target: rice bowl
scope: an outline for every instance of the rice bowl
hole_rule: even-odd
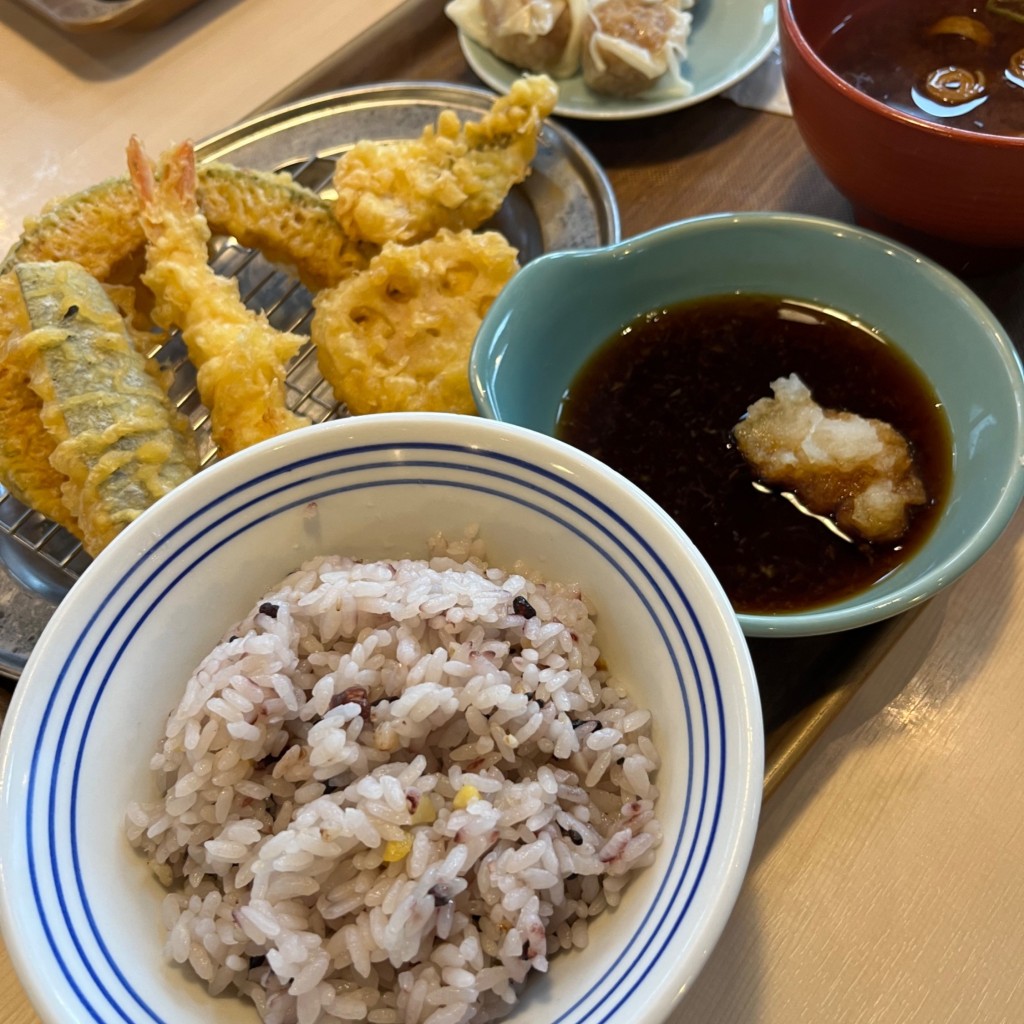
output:
[[[649,865],[661,840],[652,775],[661,763],[649,735],[650,712],[635,707],[601,663],[586,597],[570,588],[490,568],[480,558],[481,542],[469,536],[453,544],[434,537],[430,560],[362,562],[336,556],[314,558],[260,598],[193,673],[154,760],[164,799],[128,809],[128,834],[171,891],[162,906],[170,959],[189,966],[216,994],[231,988],[251,997],[268,1024],[363,1019],[378,1024],[458,1024],[504,1016],[529,972],[547,970],[550,956],[588,944],[588,919],[619,902],[631,871]]]
[[[663,760],[655,778],[662,841],[614,910],[596,919],[586,947],[559,954],[546,974],[535,973],[510,1019],[585,1021],[662,1021],[698,971],[728,916],[748,859],[759,807],[763,760],[758,699],[746,646],[722,592],[686,539],[657,507],[598,463],[530,431],[460,417],[403,415],[325,424],[258,447],[206,471],[141,518],[93,564],[60,607],[30,661],[5,724],[0,794],[7,822],[23,822],[0,837],[4,934],[29,995],[45,1021],[128,1019],[255,1021],[253,1005],[209,991],[166,958],[160,908],[165,892],[124,836],[124,808],[161,800],[160,787],[146,768],[191,672],[221,639],[225,628],[251,614],[254,601],[311,557],[333,553],[370,561],[428,557],[426,538],[439,531],[450,539],[477,522],[490,564],[507,573],[520,563],[546,578],[576,585],[593,600],[603,656],[637,704],[652,711],[652,742]]]

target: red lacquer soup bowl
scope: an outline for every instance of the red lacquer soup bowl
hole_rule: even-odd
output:
[[[978,250],[996,250],[988,256],[1009,261],[1024,255],[1024,83],[996,78],[994,85],[1015,103],[1019,91],[1020,119],[1008,134],[989,134],[977,128],[975,118],[958,116],[939,123],[894,107],[850,83],[865,78],[854,68],[833,69],[826,61],[835,52],[835,35],[874,12],[891,28],[895,5],[874,0],[780,0],[780,39],[784,76],[797,126],[807,147],[827,177],[849,199],[859,222],[915,244],[959,270],[983,259]],[[883,56],[872,48],[864,54],[868,60]],[[917,3],[905,6],[920,19]]]

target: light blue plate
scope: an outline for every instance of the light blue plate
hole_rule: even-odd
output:
[[[588,89],[580,74],[559,81],[560,97],[554,113],[564,116],[595,120],[622,120],[646,117],[694,105],[722,92],[747,75],[765,59],[777,39],[777,5],[775,0],[698,0],[693,9],[693,26],[688,45],[688,57],[682,63],[682,75],[693,84],[692,94],[685,96],[676,95],[663,86],[656,86],[640,97],[620,98],[601,96]],[[482,80],[499,92],[506,92],[523,71],[499,59],[479,44],[460,32],[459,41],[467,63]]]
[[[918,605],[961,575],[990,547],[1008,523],[1024,492],[1024,374],[1015,348],[999,321],[964,283],[923,256],[877,234],[829,220],[785,213],[718,214],[677,223],[603,249],[545,256],[520,271],[498,297],[481,326],[471,357],[471,381],[480,412],[490,417],[553,434],[564,391],[593,352],[638,315],[667,303],[735,291],[785,295],[825,306],[876,328],[914,361],[935,388],[948,417],[954,441],[953,481],[946,507],[926,545],[889,576],[858,595],[814,611],[737,616],[747,636],[792,636],[828,633],[876,622]]]

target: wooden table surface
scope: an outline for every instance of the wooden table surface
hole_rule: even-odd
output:
[[[1024,1021],[1024,707],[1019,692],[1024,650],[1024,590],[1019,583],[1024,551],[1024,519],[1020,512],[995,546],[968,574],[919,611],[886,629],[825,641],[753,644],[769,709],[774,685],[785,686],[789,665],[824,692],[843,681],[849,700],[823,722],[817,741],[779,782],[765,804],[750,870],[732,917],[696,983],[672,1018],[672,1024],[1013,1024]],[[719,98],[696,107],[636,123],[566,122],[605,166],[618,198],[625,236],[683,217],[729,210],[781,209],[850,220],[850,208],[813,166],[790,118],[747,110]],[[420,18],[406,45],[355,50],[302,82],[303,95],[361,82],[400,78],[475,83],[443,18]],[[970,282],[1004,322],[1019,347],[1024,345],[1024,267]],[[37,1021],[0,947],[0,1023],[26,1024]]]

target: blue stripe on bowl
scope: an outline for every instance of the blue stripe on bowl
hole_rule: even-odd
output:
[[[689,600],[660,557],[628,521],[561,474],[510,456],[467,446],[415,442],[398,445],[369,445],[300,459],[252,479],[205,504],[161,539],[154,549],[168,551],[171,561],[203,539],[203,532],[230,520],[253,505],[310,486],[318,480],[350,475],[378,467],[406,472],[417,469],[488,477],[488,486],[435,477],[429,481],[496,495],[529,507],[573,532],[605,557],[626,581],[629,577],[605,545],[550,510],[493,486],[499,480],[535,490],[557,504],[565,503],[565,495],[531,482],[537,477],[573,494],[572,509],[640,571],[666,610],[686,652],[694,680],[703,676],[690,642],[670,602],[672,594],[684,607],[704,658],[714,699],[714,723],[710,722],[703,689],[697,686],[704,765],[695,826],[689,819],[693,770],[687,782],[687,808],[681,822],[694,836],[680,863],[679,857],[684,828],[676,835],[672,867],[636,934],[647,936],[641,948],[630,951],[617,970],[596,983],[558,1020],[565,1021],[590,999],[595,1003],[574,1021],[607,1020],[653,970],[693,900],[717,834],[725,778],[726,740],[721,683],[704,633]],[[65,894],[59,854],[62,826],[69,830],[74,878],[69,897],[78,897],[101,958],[138,1006],[156,1022],[162,1019],[141,999],[123,975],[102,938],[81,877],[76,817],[83,747],[111,673],[116,668],[125,647],[154,606],[179,579],[231,538],[226,537],[194,558],[141,609],[133,603],[163,572],[145,568],[153,553],[126,569],[74,642],[58,677],[43,717],[40,734],[58,731],[54,769],[45,806],[50,849],[34,851],[32,833],[38,786],[43,786],[39,746],[28,778],[28,814],[26,822],[31,882],[42,926],[67,982],[93,1020],[106,1020],[76,979],[82,966],[121,1020],[134,1020],[105,986],[85,945],[91,937],[78,935]],[[137,616],[129,634],[104,672],[89,709],[81,737],[69,736],[70,720],[105,640],[130,612]],[[346,486],[338,485],[280,503],[259,515],[262,520],[335,493],[351,489],[407,484],[419,478],[406,476],[394,480]],[[70,811],[67,822],[58,818],[58,798],[65,744],[77,742],[79,746],[73,762]],[[60,917],[52,927],[43,900],[45,885],[36,857],[49,860],[60,909]],[[716,731],[720,761],[714,793],[710,792],[710,732]],[[231,498],[242,500],[193,537],[187,528],[222,508]],[[82,963],[65,962],[53,927],[69,936]],[[693,753],[691,709],[684,679],[677,662],[676,673],[687,717],[690,757]],[[357,459],[395,450],[417,452],[421,457],[359,463]],[[104,611],[117,607],[111,626],[94,642],[89,635]],[[90,647],[86,671],[73,681],[69,673],[77,653]],[[637,553],[626,548],[630,540],[653,564],[665,583],[655,582],[655,572],[641,565]],[[52,722],[58,696],[69,699],[63,721]],[[278,479],[310,468],[320,471],[276,485]],[[686,894],[680,894],[695,859],[700,861]],[[319,469],[325,462],[341,458],[349,464]],[[116,595],[132,586],[132,593],[117,606]],[[469,464],[444,461],[451,454],[470,460]],[[615,995],[598,1000],[598,993],[610,986]],[[597,513],[611,521],[620,533],[600,522]],[[233,531],[231,537],[253,527],[250,523]],[[664,903],[657,920],[650,920],[652,912]],[[630,584],[649,610],[648,601]]]

